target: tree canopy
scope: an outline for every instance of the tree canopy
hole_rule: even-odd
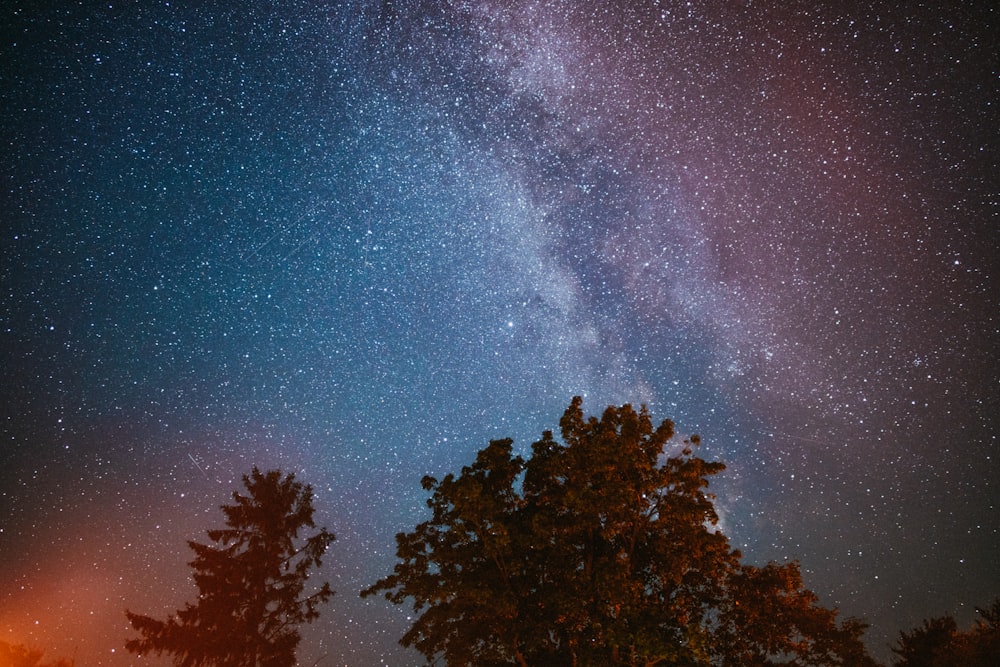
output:
[[[575,397],[560,421],[561,443],[548,430],[533,446],[529,460],[513,454],[512,440],[494,440],[458,475],[422,479],[432,516],[410,532],[397,534],[397,562],[393,572],[362,592],[363,597],[382,593],[394,604],[410,603],[418,615],[400,643],[418,649],[429,661],[455,665],[665,665],[873,665],[860,640],[866,624],[852,618],[838,624],[836,611],[817,605],[817,597],[804,587],[797,563],[747,566],[717,526],[719,517],[706,487],[725,465],[694,456],[698,436],[674,445],[674,426],[669,420],[655,427],[645,407],[637,412],[629,405],[608,408],[600,418],[584,418],[581,398]]]
[[[312,488],[277,470],[262,473],[256,468],[242,480],[248,494],[233,492],[233,504],[222,506],[226,528],[206,531],[211,544],[188,541],[195,555],[190,564],[198,591],[197,603],[190,603],[163,621],[126,611],[126,616],[141,637],[127,641],[126,648],[133,653],[169,653],[179,667],[217,666],[222,667],[290,667],[295,664],[295,652],[300,640],[299,625],[314,621],[319,615],[318,606],[334,594],[326,582],[307,595],[305,588],[311,570],[320,566],[322,556],[335,537],[323,527],[309,536],[299,535],[306,529],[315,529]]]
[[[1000,664],[1000,599],[996,599],[988,609],[976,609],[980,616],[967,631],[960,631],[954,618],[949,616],[926,619],[920,627],[907,632],[901,632],[898,644],[892,650],[896,654],[895,667],[993,667]]]

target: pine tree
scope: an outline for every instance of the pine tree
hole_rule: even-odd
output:
[[[226,528],[206,531],[211,544],[188,541],[195,557],[190,563],[199,598],[163,621],[126,611],[127,618],[141,637],[127,641],[126,648],[133,653],[171,654],[177,667],[292,667],[295,663],[295,652],[300,641],[299,625],[314,621],[319,615],[318,606],[334,595],[327,582],[306,596],[305,588],[311,569],[321,566],[321,558],[335,537],[324,528],[308,537],[299,535],[305,529],[315,529],[312,487],[295,481],[294,475],[275,470],[262,473],[256,468],[242,479],[248,495],[233,492],[234,504],[222,505]]]

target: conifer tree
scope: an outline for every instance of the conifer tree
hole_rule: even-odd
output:
[[[327,582],[306,595],[306,584],[311,571],[321,565],[321,558],[335,537],[324,528],[307,537],[301,533],[306,529],[315,529],[312,488],[277,470],[262,473],[256,468],[242,480],[248,494],[233,492],[233,504],[222,506],[226,528],[206,531],[211,544],[188,541],[195,557],[190,563],[198,593],[197,603],[187,605],[164,621],[126,611],[126,616],[141,637],[127,641],[126,648],[135,654],[170,654],[178,667],[292,667],[295,663],[295,652],[300,640],[299,625],[314,621],[319,615],[318,606],[334,595]]]

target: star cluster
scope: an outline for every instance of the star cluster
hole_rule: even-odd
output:
[[[0,425],[0,640],[39,646],[89,665],[127,665],[125,608],[161,617],[191,598],[185,542],[221,522],[219,508],[252,465],[293,471],[316,489],[321,522],[338,535],[323,569],[338,593],[302,645],[303,664],[415,664],[418,658],[396,646],[409,611],[355,596],[392,566],[393,536],[424,516],[420,477],[458,469],[492,438],[512,436],[523,452],[579,393],[592,414],[611,403],[640,403],[706,441],[704,453],[728,464],[716,490],[726,532],[751,562],[797,558],[821,602],[870,621],[869,645],[884,660],[898,631],[943,613],[965,620],[1000,593],[996,576],[999,387],[997,245],[1000,67],[997,10],[975,3],[904,7],[882,4],[459,1],[269,3],[6,6],[0,31],[4,216],[0,271]]]

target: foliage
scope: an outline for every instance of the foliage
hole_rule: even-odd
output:
[[[163,621],[126,611],[127,618],[142,637],[128,641],[125,648],[134,653],[170,653],[178,667],[218,666],[235,667],[263,666],[280,667],[295,665],[295,652],[301,637],[297,627],[319,617],[318,606],[334,595],[327,582],[309,596],[303,594],[311,569],[321,566],[321,557],[335,537],[324,528],[307,538],[299,538],[304,528],[315,529],[312,488],[277,470],[262,473],[256,468],[242,480],[248,494],[233,493],[234,504],[222,506],[227,528],[206,531],[212,545],[188,542],[195,555],[190,564],[199,599]]]
[[[892,649],[897,656],[895,667],[993,667],[1000,664],[1000,599],[996,599],[988,609],[977,609],[981,617],[966,631],[960,631],[953,617],[942,617],[925,620],[921,626],[909,632],[901,632],[898,646]]]
[[[431,662],[442,660],[449,665],[770,665],[871,665],[859,638],[866,625],[852,618],[838,626],[835,612],[816,605],[816,596],[803,587],[796,563],[759,568],[740,564],[741,555],[718,529],[713,497],[705,491],[710,477],[724,470],[723,463],[706,461],[692,454],[700,439],[695,435],[670,457],[663,452],[675,432],[669,420],[655,428],[645,407],[636,413],[630,405],[607,408],[602,417],[585,419],[577,396],[560,421],[562,444],[548,431],[533,445],[530,460],[512,455],[512,440],[493,440],[461,474],[421,480],[433,516],[410,532],[397,535],[397,563],[392,573],[361,593],[366,596],[382,593],[394,604],[412,603],[418,616],[400,642],[417,649]]]
[[[65,659],[59,659],[54,662],[42,662],[43,651],[29,648],[23,645],[10,643],[0,640],[0,666],[7,667],[73,667],[73,662]]]

